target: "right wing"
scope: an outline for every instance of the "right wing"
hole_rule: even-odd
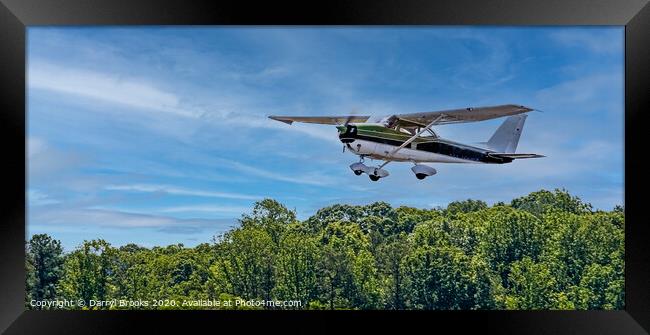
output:
[[[525,113],[534,109],[519,105],[509,104],[511,105],[504,105],[468,108],[439,111],[402,114],[397,114],[391,117],[392,124],[401,124],[406,126],[413,125],[423,126],[437,119],[436,125],[482,121],[497,118]]]
[[[362,123],[367,121],[371,117],[369,116],[348,115],[350,116],[316,116],[312,117],[306,116],[269,116],[269,118],[275,120],[286,123],[290,125],[294,122],[313,123],[318,124],[339,125],[343,125],[349,123]]]

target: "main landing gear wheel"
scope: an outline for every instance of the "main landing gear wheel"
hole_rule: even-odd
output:
[[[415,175],[418,180],[422,180],[428,177],[436,174],[437,172],[435,169],[429,166],[420,164],[415,164],[411,169]]]
[[[377,181],[381,178],[378,176],[376,176],[371,174],[370,176],[369,174],[369,178],[373,181]]]

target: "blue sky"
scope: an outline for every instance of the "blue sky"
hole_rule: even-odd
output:
[[[424,208],[442,206],[451,201],[470,198],[504,202],[539,189],[563,188],[606,211],[623,202],[624,32],[622,27],[505,27],[333,28],[115,27],[79,28],[29,27],[28,32],[28,189],[28,234],[47,233],[62,241],[68,252],[86,239],[103,238],[117,246],[132,242],[145,246],[181,243],[190,246],[210,241],[212,236],[233,226],[241,213],[249,212],[254,202],[269,196],[296,210],[302,220],[322,207],[336,203],[363,204],[379,201]],[[435,164],[438,174],[421,182],[414,177],[408,164],[389,164],[390,177],[376,182],[352,174],[348,167],[358,157],[343,151],[334,127],[298,124],[291,126],[267,119],[267,115],[337,115],[350,113],[380,115],[501,104],[518,103],[545,111],[530,113],[517,152],[545,154],[548,158],[524,160],[504,165]],[[502,120],[487,122],[436,127],[441,136],[463,142],[485,142]]]

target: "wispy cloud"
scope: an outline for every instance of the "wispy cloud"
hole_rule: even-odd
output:
[[[201,115],[201,111],[189,110],[181,106],[179,97],[174,94],[159,89],[146,81],[112,75],[104,73],[59,66],[43,62],[35,61],[29,63],[28,72],[28,88],[47,90],[101,100],[110,103],[173,114],[179,116],[196,118]]]
[[[254,176],[273,181],[279,181],[293,184],[319,186],[330,186],[338,184],[338,179],[324,174],[322,164],[318,167],[310,168],[305,171],[305,166],[292,166],[293,162],[288,162],[282,166],[275,164],[273,165],[261,163],[255,165],[237,160],[221,157],[211,154],[198,151],[181,151],[173,154],[173,158],[179,160],[191,161],[209,168],[227,169],[240,175],[249,176]],[[264,152],[262,156],[270,155],[271,154]],[[328,150],[327,147],[322,150]]]
[[[177,206],[167,207],[159,209],[160,212],[171,213],[203,212],[208,213],[227,213],[239,215],[250,211],[251,207],[241,206],[227,206],[217,205],[206,204],[202,205]]]
[[[614,72],[594,74],[564,81],[538,91],[535,98],[542,104],[541,108],[547,109],[551,111],[556,110],[564,110],[569,109],[575,113],[591,113],[605,109],[620,111],[623,105],[623,73],[619,71]]]
[[[39,137],[29,136],[27,139],[27,154],[28,182],[48,179],[55,175],[57,175],[74,172],[74,168],[79,166],[84,163],[87,159],[78,153],[73,151],[60,149],[51,145],[45,140]]]
[[[116,191],[141,192],[150,193],[158,193],[176,195],[203,197],[225,198],[234,199],[256,200],[264,198],[261,196],[244,194],[238,193],[220,192],[185,188],[168,185],[144,184],[133,184],[129,185],[106,185],[105,190]]]
[[[287,175],[260,168],[235,161],[227,160],[220,160],[236,170],[249,174],[273,180],[292,183],[310,185],[322,186],[331,185],[334,181],[330,178],[320,175],[316,172],[312,172],[306,175],[297,176]]]
[[[38,190],[34,189],[30,189],[27,193],[28,202],[29,206],[40,206],[56,204],[61,202],[55,199],[54,199],[47,194]]]
[[[598,53],[623,53],[623,33],[622,29],[619,29],[607,31],[601,31],[595,33],[589,29],[572,29],[570,30],[559,30],[550,34],[551,39],[564,46],[571,47],[581,48]]]
[[[151,113],[181,117],[187,122],[194,122],[192,129],[206,123],[215,127],[232,125],[240,127],[268,129],[293,132],[326,141],[337,142],[336,130],[312,125],[304,125],[300,127],[293,127],[268,119],[267,116],[272,114],[273,107],[261,108],[255,106],[255,101],[232,93],[227,95],[219,94],[201,102],[195,102],[191,104],[176,93],[164,90],[146,80],[103,72],[79,69],[71,66],[62,66],[44,61],[36,60],[29,63],[28,72],[28,86],[32,89],[41,89],[91,99],[99,100],[105,103],[134,108]],[[178,133],[178,120],[157,119],[154,123],[148,118],[141,118],[141,123],[148,127],[174,134]],[[245,75],[269,79],[279,76],[289,71],[285,68],[269,68],[257,74]],[[130,115],[125,121],[131,122],[138,121],[138,115]],[[292,114],[290,110],[283,113]],[[115,110],[109,107],[109,111]]]
[[[99,209],[67,208],[57,207],[44,210],[33,211],[30,215],[31,222],[39,225],[96,227],[152,229],[158,231],[167,233],[190,234],[205,230],[221,231],[226,230],[237,221],[233,219],[181,219],[169,216],[134,213],[113,210]]]

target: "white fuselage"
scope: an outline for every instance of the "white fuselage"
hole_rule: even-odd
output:
[[[463,159],[435,153],[420,150],[416,150],[408,148],[404,148],[396,152],[392,156],[388,157],[391,152],[397,148],[397,146],[357,139],[356,138],[353,142],[349,143],[349,147],[352,152],[358,155],[366,156],[377,159],[396,161],[427,162],[450,163],[482,163],[476,161]]]

